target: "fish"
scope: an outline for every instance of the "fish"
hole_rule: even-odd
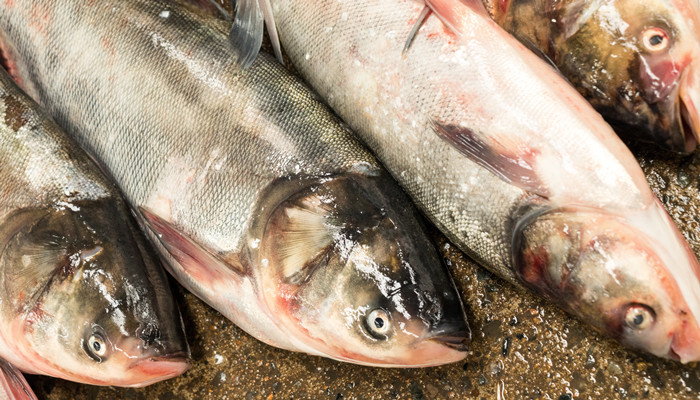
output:
[[[630,151],[598,113],[554,70],[494,22],[480,1],[434,0],[423,2],[391,0],[318,1],[270,0],[282,47],[297,71],[317,91],[375,154],[431,221],[461,250],[505,280],[531,289],[624,345],[659,356],[688,362],[700,359],[700,277],[697,259],[647,183],[643,173]],[[404,52],[405,41],[426,5],[432,10],[408,52]]]
[[[649,142],[676,153],[691,153],[696,149],[700,134],[700,5],[697,0],[569,0],[565,1],[543,0],[484,0],[485,4],[498,24],[537,52],[553,62],[558,71],[609,121],[626,140]]]
[[[0,68],[0,356],[15,367],[30,374],[42,374],[87,384],[139,387],[180,375],[189,367],[189,349],[185,336],[183,323],[169,287],[166,273],[150,252],[118,190],[90,158],[37,104],[21,91],[6,72]]]
[[[470,333],[462,301],[416,210],[397,184],[350,132],[312,92],[269,55],[259,55],[246,70],[236,67],[237,55],[229,44],[230,21],[199,10],[189,2],[157,0],[127,0],[118,2],[17,0],[0,5],[0,36],[15,79],[107,170],[122,191],[172,275],[185,287],[251,335],[273,346],[358,364],[390,367],[429,366],[458,361],[467,355]]]
[[[27,382],[19,370],[4,360],[0,359],[0,379],[1,383],[0,390],[0,399],[7,400],[37,400],[36,396]]]

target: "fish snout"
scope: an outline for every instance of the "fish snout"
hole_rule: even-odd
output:
[[[689,318],[682,321],[680,327],[673,335],[671,341],[668,358],[674,359],[684,363],[700,361],[700,328],[697,321],[693,318]]]

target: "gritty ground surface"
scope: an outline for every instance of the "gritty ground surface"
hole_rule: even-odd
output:
[[[550,304],[530,293],[506,283],[475,264],[436,233],[435,240],[451,270],[464,299],[473,333],[472,351],[464,362],[438,368],[418,369],[381,369],[357,366],[281,350],[263,344],[244,333],[221,315],[175,284],[192,351],[192,368],[181,377],[140,389],[127,389],[82,385],[46,377],[26,376],[39,399],[351,399],[547,399],[560,400],[585,399],[700,399],[700,366],[679,364],[626,350],[611,340],[602,337]],[[635,151],[651,185],[696,252],[700,255],[700,156],[676,157],[655,153],[640,146]]]
[[[27,376],[39,398],[56,399],[392,399],[694,399],[700,398],[700,367],[657,359],[627,350],[593,332],[582,323],[572,319],[555,307],[529,293],[505,283],[474,264],[436,233],[436,242],[451,268],[464,299],[474,336],[471,353],[464,362],[438,368],[418,369],[377,369],[352,365],[276,349],[256,341],[182,288],[177,289],[193,357],[192,367],[183,376],[142,389],[126,389],[81,385],[45,377]],[[652,186],[684,233],[696,252],[700,255],[700,156],[680,158],[653,158],[639,149],[641,163]]]

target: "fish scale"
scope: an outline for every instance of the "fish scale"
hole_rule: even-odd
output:
[[[63,127],[100,162],[118,184],[173,275],[190,290],[260,340],[279,347],[361,364],[388,366],[428,366],[464,359],[469,333],[462,304],[447,271],[425,233],[414,207],[373,157],[314,94],[268,55],[259,56],[248,70],[234,68],[235,55],[227,40],[228,22],[186,2],[129,0],[116,2],[68,1],[18,1],[0,6],[0,31],[21,82]],[[37,26],[35,11],[47,15]],[[387,292],[387,282],[396,287]]]

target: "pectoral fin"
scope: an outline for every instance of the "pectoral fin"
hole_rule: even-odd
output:
[[[279,61],[282,62],[281,48],[269,0],[237,0],[236,5],[235,14],[232,28],[229,34],[229,41],[236,55],[235,63],[243,68],[249,67],[253,62],[259,53],[262,43],[264,32],[264,26],[267,24],[268,33],[270,37],[275,54]]]
[[[240,263],[226,261],[204,248],[169,222],[144,207],[139,207],[139,211],[144,218],[142,219],[148,227],[158,238],[163,246],[188,275],[198,282],[208,282],[224,280],[232,277],[238,279],[247,274]]]
[[[480,134],[463,127],[433,122],[434,131],[443,139],[471,160],[493,173],[503,180],[524,190],[546,198],[550,197],[547,189],[540,181],[535,169],[535,160],[537,156],[537,151],[533,149],[529,150],[520,146],[503,143],[497,143],[483,138]]]

